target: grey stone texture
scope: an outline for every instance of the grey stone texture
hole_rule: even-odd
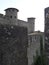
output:
[[[45,36],[45,51],[47,59],[47,65],[49,65],[49,7],[45,8],[45,32],[44,30]]]
[[[27,52],[28,40],[27,32],[27,28],[17,26],[9,25],[0,25],[0,65],[28,65],[27,59],[28,60],[27,56]]]
[[[35,31],[35,32],[28,34],[28,48],[26,49],[28,49],[27,53],[28,59],[28,65],[32,65],[33,61],[33,56],[37,55],[36,54],[36,51],[37,49],[40,55],[40,38],[42,35],[43,39],[43,43],[44,43],[44,33],[39,31]],[[43,44],[43,45],[44,45],[44,44]]]

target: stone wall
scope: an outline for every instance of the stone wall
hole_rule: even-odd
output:
[[[27,57],[27,53],[28,39],[27,32],[27,28],[21,27],[10,25],[0,25],[0,65],[28,65]]]

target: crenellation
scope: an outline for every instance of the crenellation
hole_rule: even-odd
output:
[[[0,23],[2,24],[6,24],[19,26],[23,26],[28,28],[28,33],[35,31],[34,30],[35,18],[30,17],[30,19],[29,17],[27,21],[25,21],[18,19],[18,15],[17,17],[19,10],[15,8],[8,8],[6,9],[5,10],[5,15],[1,14],[0,15]]]

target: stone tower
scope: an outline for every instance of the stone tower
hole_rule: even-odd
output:
[[[46,8],[45,9],[45,50],[47,58],[47,65],[49,65],[49,7],[48,7]]]
[[[17,26],[17,15],[19,10],[15,8],[9,8],[5,9],[6,13],[5,11],[5,16],[10,22],[10,24],[14,24],[15,25],[16,24]]]
[[[31,17],[29,18],[28,19],[28,29],[29,33],[35,32],[34,31],[34,29],[35,25],[34,27],[35,23],[35,18]]]

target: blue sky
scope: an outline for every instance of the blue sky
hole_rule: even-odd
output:
[[[9,7],[13,7],[19,9],[18,18],[23,20],[27,20],[28,17],[35,17],[36,18],[35,23],[35,30],[45,31],[44,30],[44,8],[49,7],[49,0],[0,0],[0,13],[1,13],[5,14],[4,10]]]

